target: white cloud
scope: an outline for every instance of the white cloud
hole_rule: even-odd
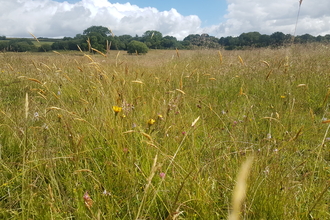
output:
[[[298,0],[275,1],[255,0],[241,1],[243,0],[227,0],[228,6],[224,22],[219,24],[202,28],[202,23],[198,16],[194,15],[186,16],[181,15],[175,8],[168,11],[159,11],[155,8],[149,7],[142,8],[129,3],[123,4],[109,2],[113,0],[82,0],[73,4],[66,2],[61,3],[51,0],[0,0],[0,36],[30,37],[28,31],[39,37],[53,37],[74,36],[92,25],[101,25],[109,28],[117,35],[129,34],[133,36],[137,34],[141,36],[146,30],[158,30],[164,35],[174,36],[181,40],[190,34],[197,34],[207,33],[218,37],[225,36],[237,36],[244,32],[258,31],[263,34],[271,34],[277,31],[280,31],[286,34],[293,34],[294,32],[298,9]],[[330,20],[330,13],[329,15],[330,4],[330,0],[320,0],[316,3],[313,1],[302,1],[302,5],[296,33],[299,35],[307,33],[314,35],[322,35],[329,34]]]
[[[294,34],[299,5],[299,0],[274,1],[256,0],[243,1],[239,0],[227,0],[228,5],[227,12],[229,12],[225,15],[226,21],[220,24],[205,28],[204,31],[215,35],[219,37],[224,36],[237,36],[244,32],[258,31],[262,34],[271,34],[278,31],[288,34]],[[315,1],[304,1],[302,2],[300,14],[296,31],[297,36],[307,33],[315,36],[329,34],[330,20],[330,13],[329,15],[330,4],[330,0],[320,0],[315,3]]]
[[[155,8],[150,7],[142,8],[129,3],[123,4],[115,3],[113,4],[106,0],[82,0],[76,3],[72,4],[65,2],[61,3],[50,0],[0,0],[0,21],[2,25],[0,27],[0,35],[23,37],[28,37],[30,32],[37,36],[49,37],[74,36],[92,25],[101,25],[109,28],[117,35],[129,34],[134,35],[136,34],[141,35],[148,30],[158,30],[164,35],[176,36],[178,39],[182,39],[191,33],[195,33],[200,29],[201,21],[196,15],[184,16],[180,14],[174,9],[160,12]]]

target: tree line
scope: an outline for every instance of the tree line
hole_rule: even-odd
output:
[[[323,36],[319,36],[315,37],[309,34],[305,34],[300,36],[294,36],[280,32],[276,32],[270,35],[262,34],[258,32],[253,32],[243,33],[235,38],[231,36],[218,38],[207,34],[190,34],[181,41],[172,36],[164,36],[159,31],[153,30],[146,31],[142,36],[134,35],[136,36],[127,35],[115,36],[108,28],[101,26],[92,26],[84,30],[82,34],[78,34],[74,37],[66,37],[59,39],[38,38],[40,45],[36,46],[31,39],[23,38],[8,39],[4,36],[0,36],[0,51],[7,51],[23,52],[28,51],[37,51],[41,52],[55,50],[73,50],[96,51],[104,52],[108,49],[113,50],[125,50],[129,53],[145,53],[150,49],[223,49],[230,50],[252,48],[270,47],[274,48],[293,44],[302,44],[315,42],[330,43],[330,34]]]

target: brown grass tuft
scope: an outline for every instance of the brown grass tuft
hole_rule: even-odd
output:
[[[253,161],[253,157],[250,157],[243,163],[238,174],[236,184],[233,192],[232,199],[232,211],[228,217],[228,220],[236,220],[240,219],[241,207],[246,195],[246,184],[252,164]]]

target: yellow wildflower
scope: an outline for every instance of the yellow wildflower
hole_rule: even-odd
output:
[[[153,119],[149,119],[147,122],[149,126],[153,125],[156,121]]]
[[[115,113],[117,114],[122,111],[122,108],[117,106],[113,106],[112,108]]]

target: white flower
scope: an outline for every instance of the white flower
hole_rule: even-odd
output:
[[[50,129],[49,128],[47,124],[43,124],[42,128],[46,130]]]
[[[271,139],[272,137],[270,133],[267,134],[267,139]]]
[[[108,195],[108,196],[112,194],[105,189],[102,193],[104,195]]]
[[[34,114],[34,118],[35,120],[39,120],[39,116],[38,112],[35,112]]]

